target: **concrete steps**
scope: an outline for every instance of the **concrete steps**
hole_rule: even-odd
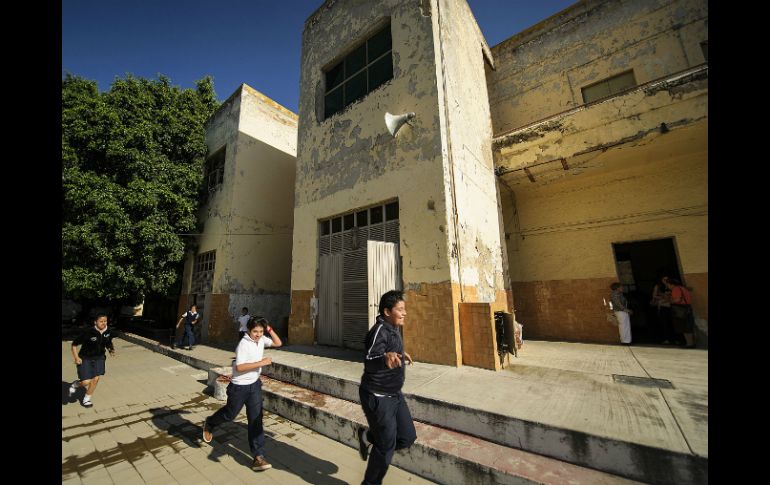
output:
[[[505,484],[584,485],[636,484],[641,483],[610,474],[507,447],[465,434],[420,422],[415,422],[418,439],[408,453],[398,452],[394,455],[393,465],[441,484]],[[360,404],[263,376],[263,393],[265,409],[298,423],[328,437],[357,449],[356,429],[366,423]],[[219,375],[230,375],[230,368],[210,368],[209,373],[209,384],[213,385]]]
[[[608,481],[625,479],[654,484],[708,484],[708,459],[688,454],[520,419],[431,398],[424,395],[405,393],[410,409],[418,427],[418,442],[407,456],[398,456],[394,463],[409,471],[443,483],[629,483]],[[354,431],[357,424],[365,422],[358,400],[358,368],[355,363],[342,360],[319,364],[312,356],[293,360],[291,365],[275,361],[281,358],[281,350],[273,354],[274,363],[265,369],[263,375],[266,379],[266,408],[350,446],[357,446]],[[201,369],[209,370],[209,385],[219,374],[230,374],[230,367],[219,367],[183,351],[175,351],[140,337],[132,336],[133,341]],[[605,474],[592,477],[593,481],[575,482],[570,474],[580,474],[582,470]],[[432,463],[427,471],[420,468],[434,462],[453,465],[439,477],[432,470],[436,465]],[[569,469],[569,475],[561,475],[553,471]],[[556,477],[570,477],[570,481],[559,482]],[[333,410],[325,408],[326,403],[334,403]],[[456,450],[442,448],[454,443]],[[547,476],[557,481],[546,481]]]
[[[704,484],[708,482],[708,460],[702,457],[557,427],[472,408],[415,394],[405,393],[412,416],[416,420],[513,449],[545,456],[573,464],[592,468],[643,482],[668,485],[693,484]],[[263,372],[266,376],[326,395],[357,403],[359,382],[280,363],[275,362]]]

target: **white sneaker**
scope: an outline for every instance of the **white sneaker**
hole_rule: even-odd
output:
[[[71,397],[76,393],[78,386],[76,386],[76,383],[79,381],[74,381],[69,388],[69,397]]]
[[[93,405],[91,401],[91,398],[87,395],[83,397],[82,404],[85,407],[90,407]]]

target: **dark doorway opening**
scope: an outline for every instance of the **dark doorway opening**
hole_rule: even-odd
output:
[[[654,285],[658,283],[663,275],[681,280],[678,261],[673,238],[660,239],[621,243],[613,243],[617,271],[619,282],[624,286],[630,309],[634,312],[630,317],[633,343],[659,344],[663,342],[665,335],[663,327],[665,323],[659,318],[657,307],[650,304]]]

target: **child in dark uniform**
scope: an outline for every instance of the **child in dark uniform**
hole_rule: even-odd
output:
[[[368,432],[364,427],[358,428],[359,451],[361,458],[368,461],[363,484],[368,485],[381,484],[395,451],[410,447],[416,439],[416,432],[411,415],[401,390],[405,379],[404,365],[413,363],[410,355],[404,351],[399,327],[403,326],[406,313],[403,292],[396,290],[391,290],[382,295],[379,305],[379,313],[374,324],[366,335],[364,371],[359,389],[360,401],[369,426]]]
[[[69,397],[73,396],[79,387],[87,388],[81,404],[85,407],[91,407],[93,394],[101,376],[105,374],[105,362],[106,358],[105,349],[109,350],[111,356],[115,356],[115,350],[112,340],[115,335],[115,331],[107,328],[107,316],[99,313],[95,318],[93,326],[83,332],[73,340],[71,347],[73,358],[77,368],[78,379],[73,382],[69,389]],[[81,346],[80,351],[77,353],[77,346]]]

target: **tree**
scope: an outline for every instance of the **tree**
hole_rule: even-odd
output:
[[[218,106],[211,77],[196,81],[196,89],[179,89],[164,76],[151,80],[130,76],[115,80],[109,91],[100,93],[95,82],[67,74],[62,82],[62,199],[63,215],[62,238],[62,280],[64,293],[70,298],[136,302],[149,292],[168,295],[177,285],[184,253],[192,247],[194,239],[183,235],[196,231],[196,214],[200,199],[205,155],[204,124]]]

